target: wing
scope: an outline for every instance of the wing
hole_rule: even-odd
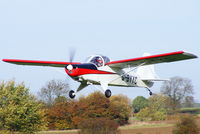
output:
[[[119,68],[121,69],[129,67],[134,67],[142,65],[142,66],[144,65],[148,65],[161,63],[172,62],[183,60],[194,59],[192,58],[197,58],[197,56],[190,53],[187,53],[183,51],[176,51],[178,52],[173,52],[169,53],[154,55],[141,57],[129,59],[114,61],[107,63],[106,65],[110,66],[112,68]]]
[[[28,60],[12,59],[3,59],[2,61],[14,64],[23,65],[38,66],[43,66],[58,67],[64,67],[69,64],[81,64],[78,62],[67,62],[51,61],[44,61],[32,60]]]

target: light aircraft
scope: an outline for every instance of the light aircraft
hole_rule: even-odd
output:
[[[101,55],[93,55],[87,58],[86,62],[82,63],[78,62],[72,62],[72,55],[70,61],[71,62],[48,61],[29,60],[11,59],[3,59],[4,63],[5,62],[22,65],[38,66],[42,66],[59,67],[64,68],[66,73],[73,79],[81,83],[76,91],[70,90],[69,93],[69,97],[73,99],[78,92],[89,85],[100,85],[104,92],[106,97],[108,98],[111,96],[111,92],[108,88],[108,86],[112,86],[135,87],[142,87],[148,90],[150,95],[153,95],[150,89],[153,85],[155,81],[165,81],[165,79],[160,79],[156,74],[154,70],[154,64],[163,63],[173,62],[177,61],[190,59],[197,58],[197,56],[193,54],[182,51],[177,51],[168,53],[153,55],[146,54],[142,57],[127,59],[114,61],[110,61],[108,57]]]

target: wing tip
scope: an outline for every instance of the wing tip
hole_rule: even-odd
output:
[[[198,58],[198,56],[194,54],[186,52],[183,51],[183,55],[190,56],[188,57],[194,58]]]
[[[2,59],[3,62],[7,62],[7,59]]]
[[[14,59],[2,59],[3,62],[14,62],[16,60]]]

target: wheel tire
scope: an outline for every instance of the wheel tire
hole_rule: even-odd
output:
[[[154,94],[151,92],[149,92],[149,95],[152,96]]]
[[[76,96],[74,91],[72,89],[69,93],[69,97],[72,99],[76,97],[74,96]]]
[[[111,92],[108,88],[105,92],[105,96],[108,98],[113,94]]]

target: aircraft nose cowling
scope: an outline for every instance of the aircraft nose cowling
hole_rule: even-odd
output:
[[[73,69],[73,66],[70,64],[66,66],[66,69],[70,71]]]
[[[79,69],[78,68],[72,69],[74,68],[70,69],[72,68],[67,69],[69,68],[65,68],[66,73],[70,76],[73,77],[77,76],[79,71]]]
[[[99,72],[97,68],[94,64],[86,63],[82,64],[80,64],[66,65],[65,70],[68,75],[72,77],[75,77],[86,74],[97,74],[101,72],[101,71]]]

